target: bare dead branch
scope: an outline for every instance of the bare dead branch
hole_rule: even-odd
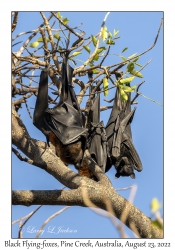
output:
[[[143,81],[137,86],[136,90],[136,94],[134,98],[132,99],[131,104],[133,104],[136,99],[139,95],[139,92],[138,91],[140,87],[145,81]]]
[[[17,100],[15,100],[11,103],[14,105],[18,105],[25,102],[25,98],[26,99],[30,98],[33,94],[33,93],[28,94],[30,95],[24,96],[21,98]]]
[[[24,161],[30,164],[33,164],[33,161],[32,160],[22,156],[16,149],[12,147],[12,152],[22,161]]]
[[[14,31],[17,25],[18,19],[18,12],[14,12],[14,17],[12,27],[12,33]]]
[[[22,224],[21,222],[20,228],[19,226],[18,238],[22,238],[22,229],[23,227],[34,214],[43,206],[39,205],[41,206],[37,206],[39,207],[37,208],[27,216],[27,218]],[[22,219],[21,221],[22,223]]]
[[[60,18],[53,12],[51,12],[54,17],[59,20],[60,23],[64,26],[72,33],[78,37],[82,39],[84,38],[76,32],[75,33],[74,29],[71,28],[60,19],[62,18]]]
[[[109,46],[107,51],[105,55],[100,64],[100,68],[101,67],[104,61],[108,55],[110,50],[110,46]]]
[[[66,207],[58,211],[45,220],[45,221],[40,228],[36,236],[36,238],[40,238],[38,237],[40,236],[43,229],[50,221],[51,220],[62,213],[67,209],[71,207],[69,206]]]
[[[26,40],[22,46],[16,54],[17,57],[19,57],[23,52],[26,47],[27,49],[27,46],[31,40],[32,40],[34,36],[37,36],[35,35],[39,32],[39,28],[43,27],[45,25],[43,22],[33,33],[33,34],[29,36],[27,40]],[[51,14],[48,19],[48,21],[54,16]],[[14,63],[16,64],[16,60]]]

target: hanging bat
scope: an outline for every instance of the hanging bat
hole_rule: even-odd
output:
[[[73,69],[68,65],[67,57],[63,54],[62,75],[62,87],[61,91],[60,102],[53,108],[48,108],[48,71],[46,70],[41,72],[39,85],[38,94],[35,107],[34,114],[33,124],[45,135],[49,145],[49,141],[54,145],[56,149],[56,153],[65,164],[74,164],[77,169],[80,167],[86,145],[87,130],[84,126],[84,122],[83,117],[76,98],[75,93],[72,86],[72,77]]]
[[[96,98],[94,98],[91,102],[91,106],[88,118],[88,122],[89,126],[87,142],[87,148],[92,158],[103,171],[104,172],[105,172],[107,157],[108,150],[107,143],[106,131],[105,130],[103,121],[100,122],[100,94],[98,93]],[[93,176],[93,175],[89,169],[83,161],[83,163],[80,169],[80,173],[92,179],[97,180],[95,176]]]
[[[105,172],[108,149],[107,144],[107,139],[106,132],[105,130],[103,121],[100,122],[100,94],[98,93],[97,97],[92,101],[92,105],[91,107],[89,117],[90,115],[90,126],[88,142],[89,151],[91,155],[91,156],[95,161],[100,168]]]
[[[128,99],[126,102],[122,102],[120,94],[117,88],[116,92],[114,104],[111,113],[110,117],[106,126],[106,131],[109,149],[110,156],[107,160],[106,172],[110,169],[113,164],[118,172],[114,175],[118,178],[121,176],[130,176],[131,178],[135,178],[134,170],[142,171],[142,164],[138,154],[135,148],[132,140],[132,136],[130,124],[132,121],[136,108],[131,111],[130,92],[128,95]]]

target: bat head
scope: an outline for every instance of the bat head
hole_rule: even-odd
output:
[[[80,168],[83,157],[84,152],[83,148],[83,144],[81,140],[78,141],[68,145],[63,145],[60,151],[60,155],[59,156],[64,163],[68,164],[72,164],[78,169]]]
[[[129,159],[128,157],[122,157],[119,163],[120,164],[115,164],[115,169],[116,167],[117,173],[115,175],[116,178],[119,178],[121,176],[129,176],[133,179],[135,179],[134,167],[132,163]]]
[[[85,141],[84,137],[80,137],[80,139],[75,142],[72,143],[67,145],[63,145],[62,143],[56,136],[52,131],[49,135],[49,139],[51,142],[55,147],[56,153],[59,158],[66,164],[73,164],[78,170],[81,165],[82,160],[83,158],[85,146]]]

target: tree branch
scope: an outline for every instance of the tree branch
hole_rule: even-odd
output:
[[[140,237],[143,238],[162,238],[162,231],[153,225],[151,220],[132,204],[115,192],[111,185],[111,188],[107,187],[107,188],[99,183],[91,186],[87,185],[83,182],[84,184],[79,188],[75,190],[43,190],[45,191],[31,190],[32,191],[27,190],[13,191],[12,194],[12,205],[23,205],[27,206],[34,205],[52,205],[83,206],[87,206],[84,201],[82,193],[84,188],[86,188],[87,195],[89,200],[96,206],[109,212],[106,205],[106,201],[107,197],[110,200],[113,212],[115,216],[120,220],[124,210],[125,212],[125,219],[124,223],[130,228],[134,225],[137,230]]]

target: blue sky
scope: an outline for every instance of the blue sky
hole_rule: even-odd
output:
[[[141,173],[136,172],[136,179],[124,178],[115,179],[115,170],[113,167],[107,174],[116,189],[130,186],[135,184],[138,188],[133,204],[148,216],[151,216],[150,205],[152,198],[156,197],[163,204],[163,107],[141,96],[137,99],[138,103],[132,126],[133,141],[142,161],[143,169]],[[115,45],[111,47],[110,54],[103,65],[110,65],[121,61],[117,55],[126,47],[130,48],[122,55],[127,57],[135,53],[140,53],[149,48],[153,43],[159,27],[160,21],[163,16],[163,12],[111,12],[106,22],[107,29],[112,33],[114,29],[120,30],[119,34],[121,38],[117,40]],[[84,208],[76,206],[68,209],[53,220],[46,226],[45,231],[42,236],[44,238],[55,238],[55,233],[47,233],[49,225],[51,227],[76,230],[76,233],[60,233],[56,237],[63,238],[118,238],[119,234],[108,219],[96,214],[88,208]],[[163,104],[163,28],[156,45],[151,51],[144,55],[139,60],[139,64],[145,65],[151,58],[152,61],[142,72],[145,82],[139,90],[143,94],[159,103]],[[39,190],[50,189],[50,190],[62,188],[62,184],[58,183],[54,178],[38,168],[19,161],[16,156],[12,155],[12,189],[16,190],[35,189]],[[82,23],[84,24],[79,28],[86,32],[86,36],[95,35],[99,32],[101,24],[106,12],[61,12],[62,15],[70,20],[69,24],[72,28]],[[38,230],[44,221],[54,213],[62,208],[62,206],[43,206],[32,218],[25,226],[23,234],[24,238],[31,238],[35,237],[35,233],[28,233],[32,230]],[[21,12],[19,15],[19,21],[16,29],[12,37],[21,32],[36,29],[43,20],[38,12]],[[37,139],[45,141],[44,135],[32,125],[32,121],[29,117],[24,106],[20,112],[23,119],[31,136]],[[29,207],[17,206],[13,206],[12,211],[12,221],[24,216],[34,210],[36,206]],[[106,125],[110,112],[109,110],[101,113],[101,119]],[[124,197],[129,198],[130,190],[118,192]],[[84,61],[87,59],[88,54],[85,52],[77,58]],[[17,224],[12,229],[12,237],[17,237]],[[25,41],[30,34],[17,38],[15,41]],[[29,103],[29,107],[34,107],[36,98],[32,97]],[[111,90],[107,99],[111,99],[114,95],[114,90]],[[128,236],[133,238],[133,233],[128,229],[126,229]],[[138,84],[142,81],[138,78],[134,80],[133,85]],[[13,47],[14,52],[19,49],[20,45]],[[28,84],[29,80],[23,79],[24,83]],[[102,101],[102,106],[107,104]],[[105,99],[102,94],[101,100]],[[57,22],[55,28],[59,27]],[[46,16],[51,15],[46,12]],[[36,41],[36,36],[32,41]],[[81,106],[84,107],[84,101]],[[73,170],[75,168],[70,166]]]

